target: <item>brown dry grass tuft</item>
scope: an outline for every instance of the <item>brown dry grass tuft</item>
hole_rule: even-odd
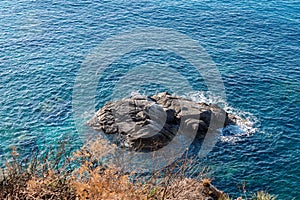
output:
[[[204,178],[202,181],[203,186],[206,187],[210,187],[211,181],[212,180],[208,178]]]
[[[276,198],[276,196],[270,194],[264,191],[258,191],[257,193],[253,194],[251,199],[254,200],[275,200]]]
[[[120,169],[113,165],[106,166],[102,163],[104,158],[113,158],[116,146],[108,144],[105,140],[98,139],[85,144],[81,149],[70,155],[63,144],[57,151],[52,150],[48,153],[41,156],[37,153],[30,162],[22,161],[17,153],[16,149],[12,149],[11,155],[12,161],[7,163],[6,168],[2,170],[2,175],[0,175],[0,199],[70,199],[78,200],[82,199],[117,200],[162,200],[167,199],[171,200],[186,199],[218,199],[228,199],[223,193],[215,188],[211,183],[211,179],[203,179],[202,182],[194,179],[185,178],[185,172],[190,164],[188,160],[179,163],[173,164],[164,171],[153,173],[152,178],[137,177],[132,174],[126,174]]]

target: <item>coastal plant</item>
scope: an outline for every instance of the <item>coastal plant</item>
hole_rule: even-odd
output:
[[[53,155],[54,151],[52,150],[45,154],[41,154],[38,152],[32,152],[31,160],[21,159],[16,148],[12,148],[11,155],[11,159],[7,161],[5,169],[1,169],[2,173],[0,176],[0,199],[46,199],[50,198],[59,199],[74,199],[75,194],[69,186],[67,177],[70,173],[70,170],[66,170],[67,160],[62,161],[63,155],[65,154],[63,148],[58,149],[55,154],[54,159],[49,159],[50,155]],[[63,161],[66,164],[61,164]]]
[[[236,200],[276,200],[277,198],[276,196],[272,195],[265,191],[259,191],[255,193],[251,193],[249,194],[246,189],[246,184],[244,181],[241,186],[241,188],[243,192],[243,197],[240,197]]]
[[[111,157],[114,153],[115,145],[109,144],[106,140],[96,139],[89,142],[75,152],[69,152],[64,144],[55,149],[51,149],[46,153],[34,152],[31,160],[21,159],[16,148],[12,148],[11,158],[7,163],[0,176],[0,199],[69,199],[73,200],[88,199],[97,199],[101,200],[112,199],[136,200],[134,199],[151,200],[203,199],[208,198],[216,200],[228,200],[229,198],[221,191],[214,187],[211,183],[211,179],[204,178],[204,169],[200,171],[198,176],[192,179],[186,177],[189,167],[194,163],[186,157],[180,161],[174,163],[165,169],[153,172],[150,176],[138,176],[133,173],[126,173],[113,164],[105,165],[104,160]],[[274,200],[274,198],[263,193],[257,193],[255,197],[259,200]]]
[[[251,200],[276,200],[276,196],[270,194],[264,191],[259,191],[255,193],[252,195],[252,196]]]

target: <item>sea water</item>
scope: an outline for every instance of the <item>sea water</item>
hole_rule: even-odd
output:
[[[183,34],[198,42],[207,52],[216,66],[224,83],[226,96],[223,107],[232,113],[246,119],[237,126],[229,127],[223,131],[215,148],[203,159],[198,161],[211,169],[211,174],[217,187],[233,195],[238,195],[243,192],[238,188],[245,182],[248,191],[266,190],[282,199],[300,198],[299,182],[300,174],[300,139],[299,135],[300,85],[300,2],[295,0],[285,1],[168,1],[92,1],[80,0],[72,1],[50,0],[41,1],[27,0],[21,1],[5,0],[0,2],[0,161],[3,165],[12,146],[16,146],[24,157],[29,156],[36,149],[45,149],[66,140],[76,149],[83,143],[86,136],[76,129],[72,108],[72,92],[80,67],[88,55],[105,40],[126,31],[144,27],[154,27],[167,28]],[[101,108],[105,102],[112,100],[116,85],[121,92],[123,87],[117,84],[129,71],[149,63],[155,66],[167,66],[180,73],[195,92],[183,94],[197,101],[214,102],[204,81],[191,64],[174,52],[161,49],[150,49],[131,52],[121,56],[107,67],[100,76],[95,99],[95,109]],[[124,95],[136,92],[149,95],[170,89],[154,80],[128,89],[124,84]],[[177,78],[165,75],[164,82],[173,81]],[[138,77],[143,80],[143,72]],[[169,91],[177,94],[179,91]]]

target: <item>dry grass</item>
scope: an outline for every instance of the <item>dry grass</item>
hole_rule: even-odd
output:
[[[258,192],[252,195],[252,200],[275,200],[276,198],[276,196],[270,194],[264,191],[258,191]]]
[[[11,154],[12,160],[8,163],[0,176],[0,199],[72,199],[77,200],[84,199],[115,200],[132,200],[139,199],[143,200],[186,199],[203,199],[224,200],[229,199],[225,194],[214,187],[211,183],[211,179],[203,179],[202,182],[191,179],[185,178],[184,174],[189,164],[188,161],[174,164],[162,172],[153,173],[152,178],[137,177],[132,174],[125,174],[114,165],[106,166],[103,163],[103,158],[114,154],[115,146],[109,144],[103,140],[96,140],[84,146],[70,156],[65,150],[64,144],[56,151],[51,150],[50,152],[41,156],[37,154],[32,158],[30,162],[22,161],[17,153],[16,149],[13,149]],[[275,200],[271,198],[261,198],[263,194],[257,193],[258,200]]]

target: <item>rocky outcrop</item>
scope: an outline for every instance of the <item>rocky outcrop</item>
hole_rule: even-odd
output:
[[[117,140],[119,145],[135,149],[144,150],[152,150],[160,148],[169,143],[176,134],[187,134],[194,133],[197,138],[203,138],[209,129],[216,129],[221,128],[229,124],[233,124],[235,120],[233,116],[228,115],[225,111],[216,105],[203,103],[199,103],[180,97],[171,95],[165,92],[150,96],[135,95],[129,98],[107,103],[87,122],[89,126],[98,131],[101,131],[107,134],[113,134],[117,136]]]

